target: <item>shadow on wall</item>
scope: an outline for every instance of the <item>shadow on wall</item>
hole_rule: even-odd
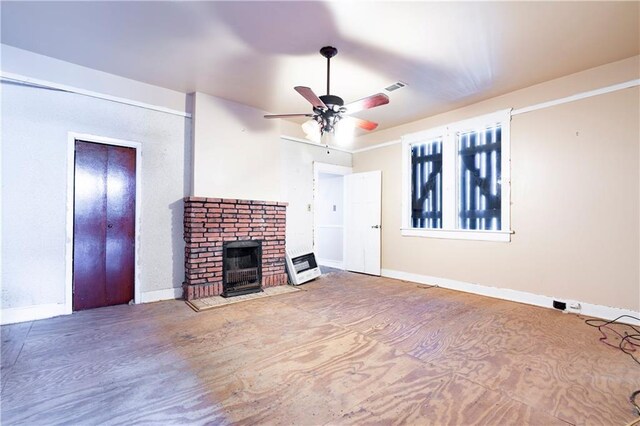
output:
[[[316,54],[323,45],[333,45],[349,55],[350,59],[365,64],[370,64],[372,57],[386,59],[374,65],[378,71],[387,75],[390,81],[396,81],[399,75],[411,86],[412,90],[421,92],[433,99],[458,100],[473,94],[490,83],[492,72],[484,72],[480,75],[471,75],[467,72],[440,66],[435,63],[422,61],[403,56],[393,51],[357,41],[342,34],[336,23],[333,13],[326,4],[319,2],[216,2],[211,5],[211,13],[228,27],[234,34],[255,51],[244,56],[239,55],[224,68],[229,69],[236,69],[244,63],[250,54],[253,61],[260,59],[260,68],[264,75],[261,84],[268,85],[273,79],[277,71],[275,55],[299,56]],[[275,92],[292,88],[269,87],[271,101]],[[385,22],[374,22],[370,25],[384,28]],[[252,85],[256,82],[236,82],[236,84]],[[324,73],[324,67],[320,67],[318,71]],[[454,14],[455,10],[451,9],[450,13]],[[305,34],[299,38],[297,34]],[[291,97],[295,95],[291,89]]]
[[[184,202],[182,198],[168,205],[171,212],[172,257],[172,284],[173,288],[179,288],[181,287],[185,277],[185,270],[184,266],[185,256],[185,247],[183,235],[184,233],[184,224],[183,220],[184,214]]]
[[[235,81],[236,85],[246,86],[261,85],[260,91],[267,91],[266,99],[260,100],[274,106],[276,94],[284,90],[290,90],[292,97],[297,96],[292,87],[288,88],[276,87],[271,83],[277,80],[279,55],[302,56],[315,54],[322,45],[334,43],[339,33],[335,25],[331,11],[322,2],[212,2],[211,13],[216,20],[223,24],[244,44],[249,47],[250,51],[238,54],[225,66],[225,70],[242,69],[248,61],[256,62],[262,76],[260,81]],[[246,127],[252,130],[261,130],[254,127],[259,124],[251,121],[229,108],[229,112],[236,115]],[[298,34],[305,34],[300,38]],[[308,40],[314,40],[311,44]],[[230,77],[225,75],[225,79]]]
[[[72,40],[69,45],[59,46],[56,57],[80,65],[89,65],[80,53],[95,51],[91,38],[77,36],[90,31],[110,34],[110,46],[100,53],[104,71],[130,78],[143,75],[150,84],[163,85],[160,80],[155,81],[158,69],[167,69],[167,51],[174,62],[193,64],[186,79],[176,70],[175,81],[183,81],[185,86],[174,89],[187,92],[209,87],[212,82],[225,82],[224,86],[209,94],[224,99],[234,99],[240,91],[248,96],[242,102],[248,105],[275,105],[275,94],[283,90],[290,90],[292,98],[297,96],[291,87],[276,87],[272,83],[278,75],[282,59],[288,56],[312,56],[321,61],[318,51],[323,45],[335,45],[351,59],[385,74],[391,83],[401,77],[415,90],[432,99],[459,100],[488,85],[492,77],[489,42],[497,29],[480,20],[464,31],[474,34],[474,49],[466,49],[465,56],[477,51],[475,65],[470,69],[458,66],[443,67],[441,59],[423,60],[366,42],[350,35],[344,28],[350,23],[338,21],[338,13],[349,7],[337,2],[217,2],[2,2],[2,42],[18,45],[20,40],[35,40],[22,48],[38,52],[40,43],[50,35],[52,39]],[[463,14],[469,14],[469,6],[443,5],[424,6],[424,27],[443,28],[442,16],[452,23]],[[383,31],[388,24],[388,17],[373,3],[361,3],[353,8],[353,13],[373,9],[368,26]],[[415,13],[415,2],[397,2],[393,7],[396,15]],[[255,103],[249,96],[258,86],[262,92],[267,91],[265,98]],[[261,75],[258,80],[245,71],[248,58]],[[224,45],[214,45],[226,33],[231,33],[237,39]],[[260,125],[233,112],[248,130]],[[220,52],[230,59],[219,66],[209,67],[212,60],[219,60]],[[118,65],[136,63],[136,75],[125,73],[126,68]],[[40,38],[24,36],[32,28],[38,28]],[[193,39],[212,44],[212,49],[204,49]],[[62,25],[70,16],[75,16],[74,25]],[[324,78],[324,67],[320,66],[316,72]],[[373,64],[372,58],[384,58]],[[300,75],[300,84],[308,77]],[[31,27],[24,26],[23,22],[31,22]],[[144,50],[144,61],[139,59]],[[104,19],[106,15],[116,19]],[[430,46],[418,46],[426,50]]]
[[[193,141],[192,136],[193,118],[185,118],[184,123],[184,140],[183,147],[184,145],[183,158],[183,196],[188,196],[192,194],[192,190],[194,185],[193,166],[195,160],[193,156]],[[193,107],[193,94],[186,95],[185,108],[185,112],[192,115],[194,114]]]
[[[184,266],[185,255],[184,231],[184,202],[182,198],[168,205],[171,212],[172,257],[172,288],[181,288],[185,277]],[[193,157],[192,134],[192,118],[184,118],[184,125],[183,162],[183,197],[190,196],[193,186]],[[186,98],[185,111],[190,114],[193,114],[193,96],[188,94]]]

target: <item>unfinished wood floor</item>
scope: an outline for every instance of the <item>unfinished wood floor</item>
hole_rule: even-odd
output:
[[[622,425],[634,419],[628,395],[640,385],[640,369],[628,356],[599,342],[597,330],[586,326],[581,318],[544,309],[399,281],[338,272],[304,286],[302,291],[195,313],[182,301],[104,308],[52,319],[2,327],[2,424],[134,424],[140,422],[162,424],[342,424],[525,425],[584,424]]]

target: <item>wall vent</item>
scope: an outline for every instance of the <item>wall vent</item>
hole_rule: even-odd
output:
[[[399,81],[397,82],[392,84],[386,87],[385,88],[386,91],[391,92],[397,90],[406,86],[407,84],[403,82]]]

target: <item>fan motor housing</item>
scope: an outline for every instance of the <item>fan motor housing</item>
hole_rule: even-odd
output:
[[[334,105],[341,106],[345,105],[343,99],[337,96],[331,95],[323,95],[318,97],[322,100],[323,103],[328,106],[332,106]]]

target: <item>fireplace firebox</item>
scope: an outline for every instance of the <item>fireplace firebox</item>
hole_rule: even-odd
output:
[[[258,240],[229,241],[223,244],[223,291],[221,295],[224,297],[230,297],[262,291],[262,241]]]

